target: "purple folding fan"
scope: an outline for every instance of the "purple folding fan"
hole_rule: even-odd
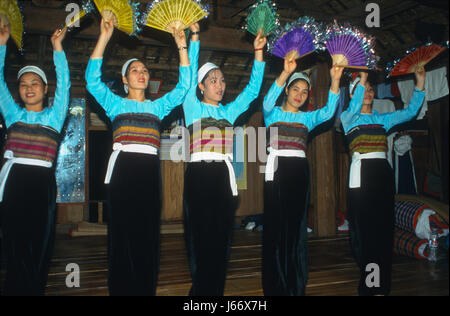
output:
[[[271,52],[272,54],[289,60],[293,58],[298,59],[308,54],[312,53],[315,49],[312,36],[309,32],[302,28],[294,28],[285,34],[280,38],[276,41]]]
[[[374,48],[374,38],[367,35],[361,32],[357,29],[353,27],[337,25],[336,21],[333,25],[328,26],[326,31],[322,40],[331,56],[333,61],[333,65],[344,66],[342,67],[361,69],[372,69],[376,67],[376,58]]]

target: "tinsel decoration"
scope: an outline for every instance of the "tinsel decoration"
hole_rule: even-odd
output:
[[[209,6],[201,4],[201,0],[156,0],[147,6],[146,12],[141,19],[141,24],[167,32],[172,33],[174,28],[178,31],[184,30],[194,23],[195,23],[202,19],[207,17],[209,13]]]
[[[357,28],[347,24],[341,25],[336,22],[326,27],[325,31],[321,36],[321,41],[330,54],[333,60],[333,65],[343,66],[343,67],[359,69],[375,69],[377,64],[377,60],[374,47],[375,43],[375,38],[364,33]]]
[[[440,54],[448,48],[437,44],[428,43],[418,48],[412,48],[407,51],[405,57],[401,59],[397,59],[393,64],[387,64],[388,76],[396,76],[414,73],[418,67],[423,67]]]
[[[289,60],[293,58],[297,59],[305,56],[320,48],[319,39],[317,35],[322,33],[322,25],[314,20],[313,18],[304,16],[300,18],[296,21],[283,27],[280,27],[273,32],[268,41],[268,51],[274,55]]]
[[[242,27],[250,33],[256,36],[260,31],[263,36],[267,36],[275,30],[280,24],[278,17],[276,5],[273,1],[269,0],[259,0],[249,8],[249,12],[245,22],[247,22],[245,27]]]
[[[98,10],[101,14],[103,18],[107,21],[113,20],[115,27],[120,30],[130,35],[136,35],[140,30],[138,21],[140,14],[138,9],[139,3],[129,0],[93,0]]]
[[[24,32],[23,17],[19,7],[17,1],[13,0],[0,0],[0,24],[2,27],[6,25],[10,25],[11,37],[17,46],[20,52],[23,50],[23,36]]]
[[[94,6],[91,0],[87,0],[89,1],[85,1],[82,3],[82,7],[78,14],[73,17],[69,22],[65,23],[65,24],[62,29],[68,28],[69,30],[70,31],[73,26],[79,21],[94,10]]]

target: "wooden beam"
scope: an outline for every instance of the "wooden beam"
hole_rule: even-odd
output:
[[[161,70],[173,72],[179,72],[179,65],[165,64],[158,64],[152,63],[147,65],[150,71],[155,70]],[[230,76],[245,77],[251,77],[251,70],[247,71],[229,71],[225,68],[223,68],[223,72],[226,77]],[[78,64],[87,65],[88,62],[88,58],[83,58],[77,57],[73,58],[68,55],[68,60],[69,64]],[[110,59],[105,61],[104,66],[109,67],[116,67],[121,68],[124,62],[114,59]],[[46,56],[43,61],[45,65],[51,65],[50,68],[54,69],[53,62],[53,56]],[[278,77],[274,74],[265,74],[263,78],[274,80]],[[27,58],[26,63],[33,63],[39,61],[35,58]]]
[[[41,35],[40,37],[39,35],[39,40],[38,57],[37,64],[42,68],[44,64],[46,48],[47,46],[47,42],[46,37]]]
[[[420,5],[426,6],[427,7],[436,8],[444,10],[446,10],[448,14],[449,6],[449,5],[448,1],[436,0],[413,0],[416,2]]]
[[[201,47],[216,50],[234,52],[244,52],[253,54],[253,44],[245,40],[245,33],[240,30],[229,28],[218,27],[207,25],[207,22],[201,22],[202,31],[201,32]],[[28,4],[24,4],[24,15],[26,19],[26,24],[25,31],[29,34],[35,34],[50,35],[59,26],[64,22],[67,14],[64,10],[58,9],[46,9],[33,7]],[[94,39],[98,37],[99,33],[99,17],[95,13],[81,21],[81,28],[73,31],[72,36],[76,38],[85,38]],[[168,33],[155,30],[145,27],[144,32],[136,38],[144,45],[167,46],[173,41],[171,37]],[[146,34],[152,34],[154,38],[145,37]],[[115,33],[122,33],[116,30]],[[42,18],[45,17],[45,22]]]

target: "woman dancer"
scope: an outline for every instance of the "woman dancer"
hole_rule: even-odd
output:
[[[112,122],[113,132],[113,152],[110,158],[105,182],[108,186],[108,232],[109,242],[108,253],[109,273],[108,284],[111,295],[155,295],[157,282],[159,262],[161,195],[160,163],[158,153],[160,142],[160,121],[178,105],[182,103],[189,88],[191,74],[184,32],[174,34],[180,58],[179,82],[175,88],[160,99],[153,101],[145,99],[145,93],[149,83],[149,72],[145,64],[137,59],[131,59],[125,63],[122,69],[122,78],[127,96],[123,98],[113,94],[101,80],[101,68],[105,49],[113,33],[114,27],[112,21],[108,22],[102,19],[100,37],[88,65],[86,73],[87,89],[104,109]]]
[[[231,163],[233,156],[233,124],[239,115],[248,109],[251,102],[257,98],[262,84],[265,65],[263,61],[263,48],[266,43],[266,39],[258,36],[254,42],[255,58],[250,81],[242,93],[232,102],[224,106],[221,102],[225,92],[226,84],[223,74],[219,67],[211,63],[207,63],[198,70],[199,40],[199,27],[197,23],[190,28],[193,32],[189,50],[189,54],[193,76],[190,89],[183,104],[185,118],[190,134],[190,149],[191,157],[185,174],[184,205],[184,214],[185,234],[190,263],[192,282],[191,295],[210,295],[219,296],[223,295],[235,212],[238,206],[237,189],[234,172]]]
[[[352,158],[350,169],[348,203],[348,214],[352,249],[360,269],[359,295],[389,295],[391,286],[392,257],[394,228],[394,193],[395,195],[393,172],[386,158],[387,146],[387,132],[396,125],[409,121],[416,116],[423,102],[425,94],[424,87],[426,74],[422,66],[415,71],[417,83],[409,105],[406,109],[386,114],[380,114],[372,110],[374,91],[371,84],[367,79],[367,73],[362,73],[350,86],[351,101],[348,109],[341,114],[341,120],[346,136]],[[369,276],[378,270],[379,278],[373,279]]]
[[[2,202],[2,224],[4,248],[6,255],[6,276],[4,288],[4,295],[44,295],[54,239],[55,228],[56,186],[54,163],[61,137],[61,131],[66,117],[69,104],[70,83],[68,63],[61,44],[67,31],[56,30],[51,37],[57,82],[53,106],[49,107],[47,94],[48,88],[47,77],[41,69],[35,66],[27,66],[21,69],[18,74],[20,104],[16,104],[7,87],[4,78],[4,63],[6,52],[6,44],[10,36],[10,26],[0,27],[0,110],[3,116],[8,130],[4,156],[5,162],[0,174],[0,198]]]
[[[307,239],[307,215],[310,189],[309,168],[305,153],[307,144],[308,134],[317,126],[329,120],[334,116],[339,97],[339,85],[343,67],[332,66],[330,73],[332,82],[326,106],[318,110],[310,112],[303,112],[299,109],[308,102],[311,85],[309,77],[305,73],[298,72],[291,75],[297,65],[295,60],[285,60],[283,71],[274,83],[265,98],[263,105],[263,113],[269,136],[268,157],[266,168],[266,180],[264,190],[263,255],[263,286],[264,294],[270,296],[293,296],[304,295],[308,276]],[[275,107],[275,103],[283,90],[286,95],[286,100],[281,107]],[[270,131],[276,127],[277,133]]]

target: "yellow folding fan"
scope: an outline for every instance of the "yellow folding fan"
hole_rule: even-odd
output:
[[[23,31],[24,31],[22,14],[18,6],[17,1],[13,0],[0,0],[0,24],[3,28],[4,25],[10,25],[11,36],[13,40],[16,44],[19,50],[22,51],[23,47],[22,43]]]
[[[208,11],[207,7],[202,5],[199,0],[157,0],[148,6],[147,10],[147,14],[143,16],[142,23],[143,24],[153,28],[172,33],[174,28],[178,31],[184,30],[194,23],[208,16]]]
[[[137,32],[138,28],[137,23],[137,8],[139,4],[133,1],[127,0],[93,0],[98,10],[101,14],[103,18],[107,21],[113,20],[115,27],[129,35],[133,35]]]

